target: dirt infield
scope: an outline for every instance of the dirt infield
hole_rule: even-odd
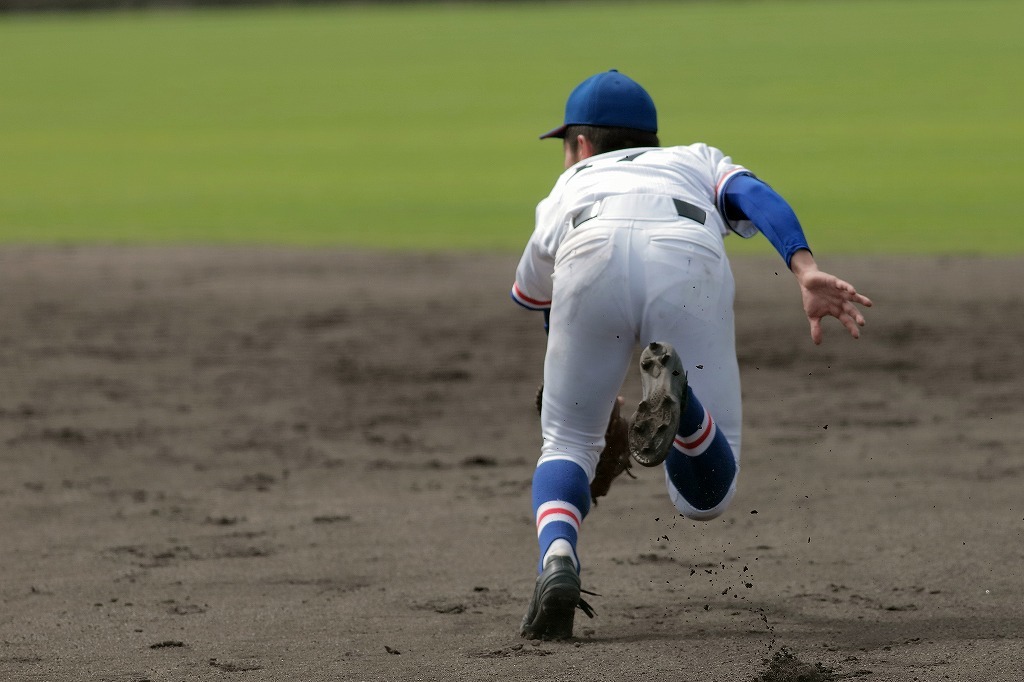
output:
[[[829,325],[823,347],[811,345],[794,282],[775,259],[734,258],[746,436],[740,490],[728,514],[697,525],[673,513],[660,471],[637,470],[637,480],[619,480],[591,513],[581,533],[585,588],[594,591],[595,620],[579,616],[574,643],[528,643],[516,635],[533,583],[536,556],[528,487],[540,440],[532,402],[541,371],[544,338],[539,318],[507,299],[516,255],[409,255],[288,250],[0,248],[0,599],[0,680],[743,680],[1020,680],[1024,674],[1024,351],[1024,261],[991,259],[821,258],[823,267],[851,280],[877,302],[860,342]]]

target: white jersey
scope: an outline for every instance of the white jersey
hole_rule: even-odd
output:
[[[551,277],[559,248],[578,216],[599,201],[611,195],[644,194],[664,195],[687,202],[707,212],[703,227],[719,237],[731,230],[745,237],[753,236],[758,230],[748,221],[728,221],[724,216],[720,191],[729,179],[739,174],[751,174],[745,167],[738,165],[716,148],[698,143],[687,146],[639,148],[620,150],[590,157],[572,166],[560,176],[550,194],[537,205],[535,229],[520,261],[512,294],[516,301],[527,308],[543,309],[551,306],[552,281]]]

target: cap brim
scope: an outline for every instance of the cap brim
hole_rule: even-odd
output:
[[[568,126],[564,124],[542,135],[541,135],[539,139],[557,138],[564,138],[565,132]]]

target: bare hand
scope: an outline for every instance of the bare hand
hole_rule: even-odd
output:
[[[798,261],[795,256],[791,265],[800,285],[804,311],[809,321],[812,341],[817,345],[824,339],[820,321],[827,316],[834,317],[840,321],[854,339],[859,338],[859,327],[864,326],[865,320],[857,304],[867,307],[873,306],[871,299],[858,293],[853,285],[817,268],[812,259]],[[810,257],[810,253],[803,251],[798,255]]]

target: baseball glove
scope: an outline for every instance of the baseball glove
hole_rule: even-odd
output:
[[[595,476],[590,485],[592,500],[597,504],[597,498],[607,494],[614,479],[623,473],[635,478],[630,471],[631,465],[631,458],[628,443],[628,422],[620,416],[620,409],[623,403],[622,399],[618,398],[613,408],[605,435],[606,441],[605,447],[601,453],[596,469]]]
[[[597,504],[597,498],[607,494],[614,479],[624,472],[632,478],[636,478],[631,472],[631,458],[628,442],[628,422],[621,417],[620,411],[623,401],[620,396],[614,404],[605,435],[606,443],[600,455],[593,480],[590,485],[592,501]],[[539,415],[541,411],[543,396],[543,383],[536,392],[535,405]]]

